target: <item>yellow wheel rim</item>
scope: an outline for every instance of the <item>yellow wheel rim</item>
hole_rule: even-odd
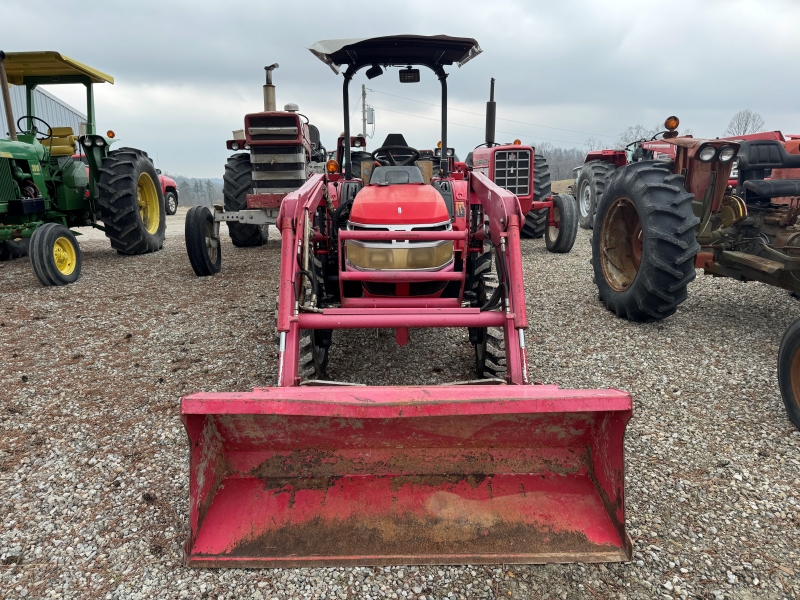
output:
[[[65,237],[60,237],[56,239],[53,248],[53,255],[55,266],[62,275],[69,276],[74,272],[77,262],[77,255],[75,247],[69,239]]]
[[[158,231],[161,217],[157,191],[154,183],[151,177],[146,173],[141,173],[138,180],[137,191],[139,210],[140,217],[148,233],[154,234]]]

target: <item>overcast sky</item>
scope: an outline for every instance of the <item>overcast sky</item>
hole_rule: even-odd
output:
[[[228,152],[224,146],[233,129],[242,128],[244,114],[262,109],[263,66],[277,61],[281,67],[274,73],[278,106],[293,101],[321,130],[323,143],[330,148],[343,128],[341,79],[306,49],[317,40],[412,33],[475,37],[484,52],[462,68],[449,68],[449,142],[462,157],[483,139],[484,114],[490,76],[497,79],[498,139],[581,147],[590,135],[611,143],[626,126],[641,124],[651,128],[673,113],[697,136],[721,136],[734,112],[746,107],[762,114],[768,128],[800,134],[800,87],[797,76],[800,51],[800,2],[760,1],[526,1],[502,0],[450,3],[423,1],[253,2],[152,0],[89,2],[0,0],[2,51],[55,50],[115,76],[116,84],[96,86],[97,123],[100,130],[114,129],[122,143],[148,151],[165,171],[194,177],[221,177]],[[411,146],[431,149],[439,139],[439,84],[432,72],[423,69],[420,84],[400,84],[393,69],[369,82],[361,70],[351,86],[351,107],[355,110],[363,82],[371,89],[366,102],[376,109],[375,149],[389,132],[402,132]],[[85,112],[85,97],[78,86],[53,86],[46,88]],[[354,132],[361,129],[360,104],[351,121]]]

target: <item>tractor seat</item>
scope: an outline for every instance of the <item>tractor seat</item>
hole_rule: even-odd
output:
[[[789,168],[800,168],[800,155],[789,154],[782,143],[775,140],[753,140],[742,142],[738,157],[738,167],[740,172],[762,169]]]
[[[800,179],[773,179],[769,180],[754,180],[746,181],[743,187],[757,196],[765,198],[775,198],[793,196],[800,196]]]
[[[50,131],[53,139],[45,139],[39,140],[44,147],[49,150],[51,157],[72,156],[75,152],[75,139],[74,130],[70,127],[53,127]]]
[[[424,180],[421,171],[417,166],[410,165],[408,166],[381,166],[375,167],[370,179],[370,184],[380,184],[387,185],[416,183],[423,184]]]

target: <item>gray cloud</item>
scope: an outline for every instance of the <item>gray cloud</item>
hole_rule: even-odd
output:
[[[115,76],[116,86],[98,86],[97,110],[100,128],[114,128],[123,142],[152,152],[164,169],[192,176],[220,176],[227,152],[223,146],[232,129],[241,127],[243,113],[260,109],[264,64],[277,62],[278,103],[295,102],[321,128],[324,142],[331,145],[342,128],[341,81],[306,49],[319,39],[413,33],[476,37],[485,52],[462,69],[452,68],[449,80],[451,108],[476,113],[451,112],[450,140],[462,155],[482,140],[482,116],[490,77],[497,78],[498,117],[557,129],[499,121],[504,138],[521,137],[524,141],[553,140],[556,145],[581,147],[590,132],[610,142],[626,126],[641,123],[651,127],[673,113],[698,136],[720,136],[734,112],[745,107],[761,113],[768,128],[800,133],[795,58],[800,12],[798,3],[773,1],[752,2],[694,1],[537,2],[504,0],[446,5],[414,0],[398,2],[301,2],[157,2],[153,1],[92,3],[91,9],[58,2],[21,3],[0,0],[3,22],[35,25],[35,36],[23,27],[5,30],[3,51],[55,49]],[[374,148],[390,131],[402,131],[413,145],[431,148],[439,139],[437,107],[371,92],[367,101],[378,108]],[[400,85],[392,71],[366,84],[372,89],[437,105],[440,91],[432,74],[416,86]],[[82,93],[50,88],[81,109]],[[351,105],[354,109],[364,76],[361,72],[351,88]],[[360,113],[355,113],[353,128],[360,128]]]

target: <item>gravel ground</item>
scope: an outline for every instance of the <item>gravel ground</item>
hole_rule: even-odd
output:
[[[632,392],[636,407],[626,435],[628,526],[636,550],[629,564],[528,566],[247,570],[191,570],[181,567],[181,545],[187,534],[188,452],[178,413],[180,395],[199,390],[242,390],[276,382],[276,353],[272,339],[279,252],[277,236],[264,248],[239,250],[223,239],[223,272],[213,278],[196,279],[184,255],[181,214],[169,218],[169,238],[162,252],[138,257],[119,257],[102,238],[83,237],[84,265],[80,282],[65,288],[41,288],[25,260],[0,264],[0,350],[2,354],[0,414],[0,511],[0,598],[133,598],[501,598],[794,598],[800,593],[800,436],[787,420],[776,383],[776,356],[782,332],[800,312],[797,302],[777,288],[698,276],[678,314],[662,323],[642,325],[616,319],[597,302],[589,265],[589,234],[581,230],[571,255],[548,255],[541,240],[523,243],[531,326],[529,336],[531,378],[568,387],[618,387]],[[391,331],[337,332],[330,358],[331,377],[374,384],[437,383],[469,378],[473,354],[463,331],[413,331],[407,348],[395,347]]]

